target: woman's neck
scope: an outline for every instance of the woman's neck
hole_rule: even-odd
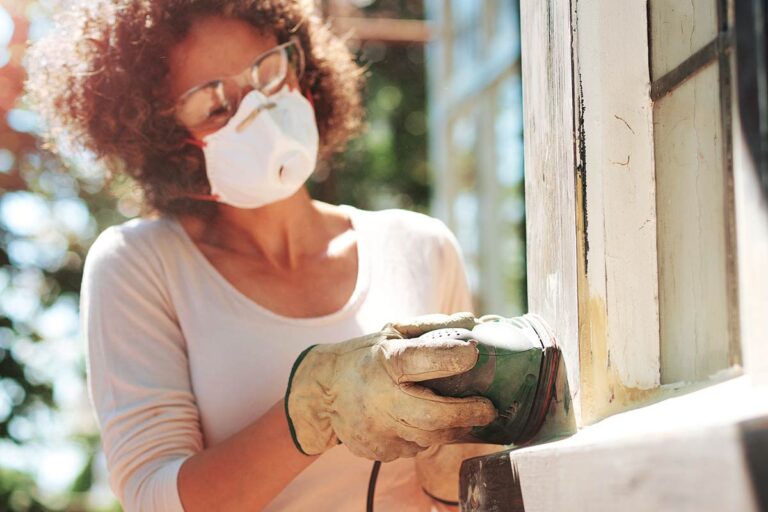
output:
[[[242,209],[221,204],[216,215],[210,222],[200,221],[193,226],[184,221],[196,242],[209,245],[243,255],[262,259],[265,264],[284,270],[296,269],[304,258],[327,250],[329,242],[349,225],[347,220],[332,212],[329,205],[312,201],[306,189],[302,187],[296,194],[284,200],[254,209]]]

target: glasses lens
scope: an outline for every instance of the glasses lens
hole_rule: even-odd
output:
[[[254,81],[259,89],[267,95],[279,90],[285,82],[288,70],[288,60],[283,48],[268,53],[261,58],[253,68],[254,77]]]
[[[242,94],[246,93],[248,88],[255,88],[268,96],[282,89],[286,84],[292,87],[298,87],[304,66],[304,58],[298,39],[292,39],[289,43],[283,44],[264,54],[251,66],[249,75],[248,69],[239,75],[225,79],[217,80],[196,88],[184,95],[179,101],[175,110],[177,121],[190,130],[198,132],[212,132],[224,127],[237,110]]]
[[[181,100],[176,110],[177,120],[188,129],[196,131],[212,131],[223,127],[236,110],[239,102],[239,87],[230,81],[216,81],[205,85],[190,92]]]
[[[267,95],[277,92],[286,84],[296,86],[303,70],[303,61],[301,51],[297,43],[293,41],[291,43],[278,47],[262,56],[254,65],[252,69],[252,79],[257,88]]]

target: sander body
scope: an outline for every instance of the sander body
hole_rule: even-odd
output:
[[[420,383],[440,395],[456,397],[482,396],[491,400],[499,412],[497,419],[488,425],[472,429],[470,442],[523,445],[530,441],[543,425],[555,390],[560,351],[548,326],[537,315],[529,315],[508,319],[498,317],[494,320],[481,322],[471,330],[465,329],[439,329],[422,335],[429,339],[449,338],[475,341],[479,352],[478,361],[470,371],[454,376],[424,381]]]

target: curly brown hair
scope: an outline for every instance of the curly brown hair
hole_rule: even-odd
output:
[[[27,88],[29,98],[46,122],[48,145],[56,151],[67,145],[85,149],[96,155],[111,172],[125,172],[140,184],[147,207],[163,213],[199,213],[212,210],[186,194],[206,194],[210,191],[202,150],[186,141],[190,134],[172,117],[167,78],[169,50],[185,37],[195,19],[209,15],[220,15],[242,19],[262,31],[271,31],[281,43],[297,35],[305,53],[305,71],[301,79],[301,89],[310,93],[315,107],[320,137],[320,158],[324,160],[343,147],[361,126],[362,110],[360,92],[364,75],[343,41],[333,34],[314,11],[311,0],[82,0],[57,17],[54,30],[30,49]]]

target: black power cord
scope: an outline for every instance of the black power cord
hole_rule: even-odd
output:
[[[366,512],[373,512],[374,498],[376,482],[380,469],[381,465],[381,461],[374,461],[372,468],[369,482],[367,498],[366,507]]]
[[[376,482],[377,480],[381,465],[381,461],[374,461],[370,477],[367,497],[366,512],[373,512],[374,499]],[[447,505],[454,506],[460,506],[459,502],[450,501],[439,498],[432,495],[424,489],[422,489],[424,493],[434,500]]]

